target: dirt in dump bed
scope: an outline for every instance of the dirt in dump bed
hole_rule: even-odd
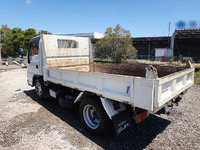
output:
[[[142,64],[121,64],[103,63],[95,63],[92,67],[94,72],[99,72],[103,73],[116,74],[123,75],[134,76],[145,77],[145,73],[146,73],[145,67],[149,66],[150,65]],[[158,77],[162,77],[176,72],[179,71],[186,69],[186,67],[178,67],[170,66],[156,65],[152,65],[157,69],[158,73]]]

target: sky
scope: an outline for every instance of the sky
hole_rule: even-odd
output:
[[[107,27],[115,27],[118,23],[125,29],[130,30],[132,36],[135,37],[158,36],[168,36],[168,30],[169,22],[171,23],[170,28],[170,36],[177,27],[176,24],[181,21],[185,23],[189,28],[191,21],[195,22],[197,27],[200,27],[200,0],[0,0],[0,25],[7,24],[10,28],[19,27],[23,29],[34,28],[38,31],[41,30],[47,30],[54,34],[86,33],[97,31],[97,32],[104,33]]]

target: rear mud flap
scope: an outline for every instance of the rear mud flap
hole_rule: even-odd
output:
[[[116,135],[118,135],[123,131],[126,129],[131,127],[131,120],[130,115],[127,111],[124,111],[120,112],[120,113],[113,116],[112,118],[113,124],[114,122],[114,127]]]
[[[172,106],[168,106],[166,104],[164,108],[165,114],[169,114],[172,109],[173,109],[173,104]]]
[[[173,105],[169,106],[165,105],[164,107],[157,112],[155,113],[159,115],[162,114],[170,114],[171,110],[173,109]]]

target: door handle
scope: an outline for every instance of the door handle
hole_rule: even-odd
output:
[[[38,65],[36,65],[37,70],[38,69]]]

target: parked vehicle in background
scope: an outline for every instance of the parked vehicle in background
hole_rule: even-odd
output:
[[[173,68],[172,72],[161,73],[153,66],[147,66],[140,71],[146,70],[143,74],[139,75],[137,69],[133,69],[128,72],[124,73],[120,69],[112,71],[115,68],[110,68],[109,72],[105,68],[107,64],[99,65],[95,65],[93,62],[90,39],[85,37],[62,36],[56,35],[43,35],[34,38],[30,41],[30,45],[27,58],[27,68],[28,84],[31,86],[35,86],[35,91],[40,98],[44,98],[53,97],[57,99],[62,107],[71,107],[75,104],[79,104],[80,117],[86,129],[93,133],[101,134],[106,133],[112,124],[117,134],[135,123],[139,123],[148,117],[149,113],[153,114],[164,108],[167,112],[171,107],[173,102],[174,102],[190,87],[194,84],[194,68],[190,62],[188,62],[188,66],[184,68]],[[158,74],[161,74],[159,78]]]

